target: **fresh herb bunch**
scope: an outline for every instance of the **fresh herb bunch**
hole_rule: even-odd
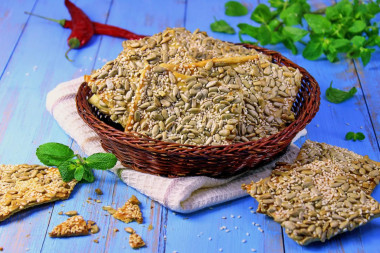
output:
[[[347,100],[355,95],[357,91],[356,87],[352,87],[348,92],[337,89],[332,87],[332,83],[333,83],[331,80],[330,86],[326,91],[325,95],[326,95],[327,100],[333,103],[337,103],[335,104],[341,103]]]
[[[359,132],[356,133],[352,132],[348,132],[345,137],[346,140],[354,140],[352,141],[360,140],[360,141],[365,139],[365,135],[363,133]]]
[[[304,58],[311,60],[315,60],[319,58],[324,54],[330,62],[334,62],[338,61],[338,53],[344,53],[349,58],[356,59],[360,57],[364,66],[370,61],[371,55],[375,50],[375,46],[380,47],[379,24],[373,21],[374,17],[380,12],[380,0],[366,2],[357,0],[352,1],[346,0],[341,1],[334,5],[312,12],[310,10],[310,6],[306,0],[269,0],[270,5],[260,4],[253,10],[250,19],[260,24],[259,28],[247,23],[242,23],[238,24],[240,41],[245,43],[265,45],[270,44],[274,45],[281,43],[291,50],[293,54],[297,54],[298,50],[297,45],[300,43],[306,45],[302,53]],[[233,1],[225,3],[226,10],[225,14],[231,16],[240,16],[246,14],[245,7],[240,3]],[[217,32],[226,32],[231,33],[232,27],[227,24],[223,19],[218,21],[224,21],[224,29],[214,29],[216,25],[211,24],[211,30]],[[243,39],[242,34],[248,35],[257,40],[253,42]],[[306,42],[302,40],[308,35],[309,40]]]
[[[68,182],[74,179],[78,181],[83,181],[92,182],[95,180],[94,175],[92,169],[107,170],[115,166],[117,159],[113,154],[109,153],[97,153],[90,156],[86,158],[82,157],[78,154],[74,154],[73,150],[67,146],[59,143],[52,143],[41,144],[37,149],[36,154],[39,160],[44,164],[48,166],[55,166],[58,168],[63,181]]]

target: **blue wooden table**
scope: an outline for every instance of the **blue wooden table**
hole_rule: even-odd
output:
[[[7,252],[132,252],[128,244],[128,235],[124,230],[126,224],[104,215],[101,206],[106,205],[121,206],[133,193],[142,201],[144,221],[143,226],[136,223],[129,224],[146,240],[147,247],[140,249],[141,252],[250,252],[255,250],[259,252],[380,252],[379,238],[380,228],[380,218],[356,230],[339,236],[325,243],[315,243],[306,247],[299,246],[289,238],[277,223],[261,214],[256,214],[257,203],[249,196],[188,215],[176,214],[125,185],[109,172],[96,172],[97,179],[95,183],[78,185],[68,200],[48,204],[21,212],[0,224],[0,246]],[[76,61],[68,62],[63,55],[67,49],[66,39],[71,32],[52,22],[25,15],[24,10],[56,18],[69,18],[69,14],[62,1],[40,0],[1,0],[0,7],[0,164],[38,163],[35,153],[36,147],[45,142],[59,142],[71,146],[76,152],[81,152],[76,143],[65,134],[45,108],[46,94],[59,83],[87,74],[115,57],[122,50],[121,39],[104,36],[94,36],[88,45],[80,50],[74,50],[69,54]],[[322,94],[320,110],[314,119],[307,127],[308,135],[297,142],[300,146],[306,138],[347,148],[380,162],[379,144],[380,140],[380,53],[378,49],[370,63],[364,68],[360,62],[342,58],[340,62],[332,64],[325,59],[314,61],[305,60],[299,55],[291,55],[283,46],[271,47],[281,52],[287,57],[306,68],[318,81],[323,94],[333,79],[335,87],[347,89],[356,85],[358,92],[354,98],[338,105],[329,103]],[[149,35],[162,31],[167,27],[185,27],[192,31],[199,28],[214,37],[227,41],[238,42],[238,36],[213,33],[209,27],[215,18],[225,18],[234,26],[245,18],[225,17],[224,12],[224,1],[184,0],[148,1],[99,0],[95,1],[77,0],[76,4],[86,12],[92,20],[127,28],[137,33]],[[76,210],[87,219],[96,221],[101,229],[99,233],[92,236],[64,239],[53,239],[46,235],[53,227],[66,219],[58,212]],[[344,137],[347,131],[363,132],[366,137],[365,141],[345,141]],[[314,10],[331,2],[313,1]],[[257,5],[257,1],[245,1],[251,11]],[[100,199],[102,203],[86,203],[88,197]],[[103,190],[104,195],[97,197],[94,191],[97,187]],[[380,202],[380,189],[376,188],[373,195]],[[264,232],[260,232],[255,224],[259,224]],[[98,239],[100,243],[94,243],[93,239]],[[154,227],[148,230],[149,223]],[[113,232],[116,227],[120,232]]]

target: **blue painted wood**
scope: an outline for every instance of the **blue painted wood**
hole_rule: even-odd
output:
[[[112,173],[96,171],[96,183],[78,185],[70,199],[25,211],[0,224],[0,245],[7,252],[20,252],[28,249],[32,252],[65,252],[69,250],[77,252],[115,252],[129,250],[127,233],[123,229],[129,225],[142,235],[148,246],[138,252],[220,252],[249,252],[252,248],[260,252],[312,252],[378,252],[376,235],[379,231],[380,221],[375,220],[357,230],[340,236],[324,244],[317,243],[307,247],[299,246],[287,237],[277,223],[263,215],[250,212],[257,208],[257,202],[249,196],[188,215],[175,214],[122,183]],[[0,36],[0,44],[3,49],[0,53],[0,70],[3,74],[0,80],[0,163],[38,163],[34,153],[37,145],[54,140],[71,146],[80,153],[80,148],[62,131],[45,109],[46,93],[60,82],[89,73],[117,55],[121,49],[121,39],[95,35],[88,46],[70,53],[75,62],[69,63],[63,56],[67,48],[66,39],[71,32],[54,23],[32,17],[28,21],[21,35],[22,25],[27,21],[22,11],[32,9],[37,13],[57,18],[70,18],[63,1],[33,0],[0,2],[0,32],[6,29],[8,37]],[[378,52],[366,69],[347,60],[333,64],[324,59],[314,62],[304,60],[301,55],[293,56],[283,46],[274,48],[307,69],[318,80],[323,94],[332,79],[335,87],[348,89],[355,85],[360,89],[354,98],[338,105],[331,104],[322,97],[321,110],[308,127],[308,138],[344,147],[361,154],[367,154],[375,160],[380,160],[378,145],[379,131],[377,74],[379,65]],[[139,33],[149,35],[161,31],[166,27],[184,26],[190,30],[199,28],[214,37],[228,41],[238,42],[238,35],[225,35],[211,32],[209,26],[214,16],[218,19],[225,19],[234,26],[244,20],[240,17],[228,17],[224,15],[224,1],[178,1],[174,0],[162,2],[109,0],[93,2],[80,0],[76,2],[93,20],[123,27]],[[52,239],[45,235],[56,225],[66,219],[57,212],[76,210],[87,219],[96,220],[101,230],[98,234],[80,238]],[[140,198],[145,223],[141,225],[134,223],[127,225],[109,216],[100,208],[104,205],[121,206],[133,194]],[[362,131],[367,136],[363,142],[348,142],[343,139],[346,131]],[[102,203],[86,203],[88,197],[100,199]],[[12,14],[1,20],[2,10],[9,10]],[[94,192],[95,187],[102,189],[105,195],[97,196]],[[380,201],[380,190],[376,189],[372,195]],[[265,233],[260,232],[251,222],[260,224]],[[313,8],[323,6],[324,2],[314,1]],[[91,241],[99,236],[99,245]],[[254,8],[254,4],[248,3],[250,11]],[[148,230],[148,224],[153,224],[153,230]],[[120,232],[113,232],[116,227]],[[245,20],[250,23],[248,15]],[[302,144],[304,137],[298,144]]]
[[[19,0],[15,1],[0,1],[0,34],[3,36],[0,36],[0,77],[3,73],[3,71],[9,59],[12,54],[23,31],[26,23],[29,17],[23,13],[26,11],[31,11],[36,1],[24,0]]]

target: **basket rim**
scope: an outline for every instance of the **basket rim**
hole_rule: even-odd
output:
[[[296,119],[277,133],[257,140],[239,143],[234,143],[223,145],[197,145],[183,144],[171,142],[167,142],[152,138],[133,131],[125,132],[111,126],[99,119],[90,111],[83,107],[86,102],[89,107],[87,100],[83,101],[89,93],[84,93],[87,83],[83,82],[79,88],[76,97],[76,102],[77,110],[84,121],[99,135],[99,133],[93,128],[103,128],[113,133],[113,136],[107,136],[113,141],[125,144],[131,142],[126,140],[118,140],[116,135],[120,135],[135,140],[143,141],[149,143],[153,142],[161,146],[173,147],[173,150],[155,149],[151,144],[148,148],[140,144],[139,146],[148,151],[158,153],[173,154],[177,153],[175,148],[181,149],[181,152],[186,152],[187,149],[194,153],[194,150],[205,151],[213,151],[219,153],[232,148],[241,149],[242,152],[249,146],[254,145],[260,148],[260,144],[264,145],[269,142],[278,141],[284,139],[290,135],[294,137],[297,133],[304,129],[315,115],[319,109],[320,103],[320,90],[319,85],[312,75],[307,70],[285,57],[279,52],[253,45],[241,43],[236,43],[237,45],[241,45],[251,49],[254,49],[266,55],[275,55],[295,68],[298,68],[302,74],[302,80],[316,83],[315,84],[317,97],[316,102],[312,105],[314,110],[310,111],[309,119],[307,119],[307,112],[302,113],[296,117]],[[96,126],[88,123],[81,113],[81,112],[93,118],[98,125]],[[210,156],[210,153],[198,153],[196,157],[205,156]],[[135,142],[133,145],[137,145]]]

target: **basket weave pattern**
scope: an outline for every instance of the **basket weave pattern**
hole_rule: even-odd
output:
[[[300,89],[293,105],[292,109],[296,116],[293,122],[276,134],[256,141],[216,146],[196,146],[165,142],[153,139],[134,132],[125,132],[115,127],[110,121],[103,118],[86,100],[93,94],[85,82],[79,88],[76,99],[77,110],[82,119],[99,135],[102,145],[105,150],[114,154],[124,166],[128,166],[138,171],[158,175],[170,177],[191,176],[207,176],[221,178],[229,177],[253,168],[260,163],[268,161],[286,149],[298,132],[305,128],[318,111],[320,103],[320,89],[315,79],[303,68],[284,57],[278,52],[250,45],[243,44],[245,47],[254,49],[272,57],[274,63],[298,68],[303,76]]]

